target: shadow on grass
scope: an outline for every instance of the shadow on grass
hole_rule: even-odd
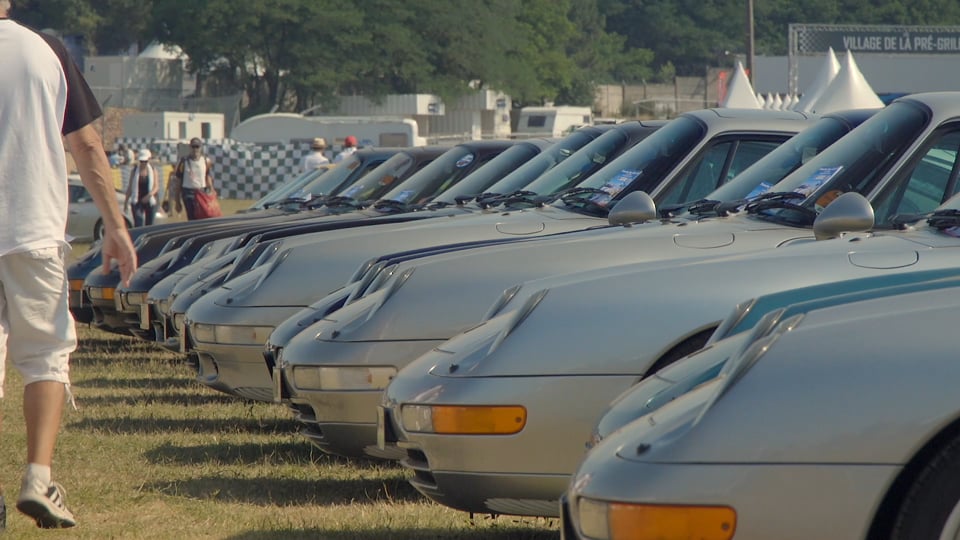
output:
[[[300,424],[292,420],[279,420],[261,421],[256,419],[231,417],[218,419],[200,418],[191,419],[127,418],[103,418],[97,419],[87,418],[68,423],[70,428],[83,429],[121,434],[184,433],[182,432],[207,434],[226,433],[277,434],[289,435],[299,430]]]
[[[180,389],[186,389],[207,390],[187,374],[183,377],[153,377],[149,378],[135,377],[102,377],[86,379],[81,379],[72,383],[74,387],[81,389],[86,387],[95,388],[128,388],[161,390]]]
[[[76,399],[80,405],[91,406],[120,406],[131,407],[157,405],[165,406],[170,405],[179,406],[234,405],[245,403],[239,398],[218,393],[212,394],[207,392],[194,394],[185,394],[178,392],[168,392],[149,391],[131,395],[123,396],[105,395],[85,397],[81,395]]]
[[[242,503],[263,506],[286,506],[341,505],[355,503],[387,503],[422,502],[426,500],[402,477],[379,479],[344,479],[319,477],[303,479],[227,478],[215,476],[193,478],[185,481],[147,483],[143,488],[167,496],[182,497],[220,503]]]
[[[228,443],[220,442],[206,445],[182,446],[167,443],[156,447],[143,454],[151,462],[156,464],[197,465],[226,465],[267,463],[272,464],[293,464],[307,462],[320,465],[349,467],[354,470],[379,471],[394,469],[398,471],[404,470],[396,462],[369,458],[349,458],[327,454],[306,440],[301,441],[256,443]]]
[[[296,540],[303,539],[326,540],[380,540],[387,538],[394,540],[416,540],[435,539],[480,540],[484,539],[503,540],[555,540],[559,538],[559,531],[539,530],[514,524],[519,519],[535,520],[537,518],[516,518],[507,516],[492,518],[503,522],[502,526],[488,527],[472,529],[468,528],[456,531],[440,529],[395,529],[360,531],[333,531],[321,529],[274,531],[252,531],[230,536],[227,540]],[[559,527],[558,519],[537,521],[545,527]]]

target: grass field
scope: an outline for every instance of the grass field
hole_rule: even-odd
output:
[[[442,507],[421,496],[406,481],[407,471],[391,463],[375,461],[350,461],[325,455],[296,433],[299,428],[286,408],[279,405],[248,402],[210,390],[196,382],[182,357],[149,343],[79,325],[80,346],[71,359],[72,386],[78,408],[66,410],[53,475],[66,487],[68,503],[80,522],[77,528],[60,533],[39,530],[12,508],[23,467],[25,434],[20,409],[23,388],[15,369],[7,373],[6,398],[0,401],[4,423],[0,439],[0,480],[10,506],[6,537],[19,538],[214,538],[250,540],[312,538],[341,540],[352,539],[558,539],[558,520],[529,518],[474,516]],[[87,248],[76,246],[74,257]]]

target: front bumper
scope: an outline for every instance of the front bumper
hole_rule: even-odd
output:
[[[398,446],[407,449],[407,458],[400,463],[415,472],[414,486],[429,497],[443,504],[467,511],[527,515],[557,516],[559,499],[585,452],[594,424],[610,401],[636,381],[636,375],[597,376],[494,377],[476,378],[439,377],[423,374],[420,385],[405,384],[411,393],[399,395],[391,391],[390,400],[400,405],[384,411],[384,416],[391,420]],[[520,405],[526,408],[526,426],[514,435],[458,435],[407,431],[398,420],[404,404],[469,406],[484,405]],[[418,393],[431,397],[417,400]]]
[[[818,538],[865,538],[884,493],[902,467],[892,465],[824,464],[669,464],[628,461],[621,458],[587,459],[566,494],[567,503],[562,530],[574,532],[579,539],[578,504],[582,497],[611,502],[683,505],[720,505],[732,507],[737,513],[735,540],[758,540],[762,539],[795,540]]]

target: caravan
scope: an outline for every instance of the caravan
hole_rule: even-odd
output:
[[[562,106],[551,106],[547,107],[524,107],[520,111],[517,127],[512,136],[514,138],[549,137],[560,137],[579,127],[586,125],[592,125],[592,113],[590,107]]]
[[[294,141],[308,141],[321,136],[338,148],[347,136],[355,136],[361,146],[390,147],[424,146],[427,141],[419,135],[417,122],[411,119],[398,117],[364,116],[346,117],[309,116],[293,113],[271,113],[254,116],[242,122],[231,130],[230,138],[238,141],[256,143],[286,143]]]

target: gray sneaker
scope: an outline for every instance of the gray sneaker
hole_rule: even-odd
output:
[[[65,499],[65,490],[59,483],[53,482],[46,489],[34,482],[29,482],[24,479],[16,506],[19,511],[35,520],[38,527],[43,528],[67,528],[75,526],[76,522],[72,513],[67,509]]]

